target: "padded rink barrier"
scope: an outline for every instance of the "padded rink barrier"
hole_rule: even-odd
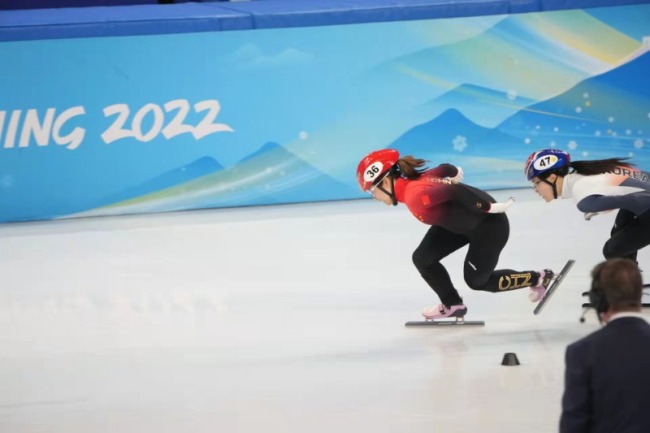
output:
[[[200,3],[180,3],[164,5],[144,5],[22,10],[0,10],[0,41],[159,34],[318,26],[379,22],[509,14],[568,9],[575,9],[650,3],[650,0],[417,0],[259,0],[228,2],[220,0],[204,0]]]
[[[154,4],[159,4],[159,0],[2,0],[0,3],[0,10],[18,10],[35,9],[58,8],[92,7],[95,6],[118,6],[131,5]]]
[[[253,0],[222,3],[233,10],[251,14],[254,28],[275,28],[346,24],[463,17],[508,14],[570,9],[577,9],[650,3],[650,0],[475,0]]]
[[[251,14],[221,7],[216,3],[185,3],[168,5],[150,5],[48,9],[0,11],[0,41],[7,41],[118,36],[206,32],[253,29],[253,23]]]
[[[360,1],[254,0],[250,1],[15,11],[0,12],[0,94],[0,222],[28,221],[369,198],[359,190],[354,175],[360,156],[378,148],[393,148],[431,160],[457,163],[474,176],[468,182],[489,190],[527,187],[520,168],[531,148],[556,143],[592,156],[618,156],[634,152],[635,162],[648,167],[647,114],[649,96],[644,85],[650,63],[650,4],[544,12],[535,9],[558,6],[537,1],[475,0]],[[612,128],[615,117],[616,136],[604,133]],[[613,106],[627,109],[607,113]]]
[[[228,3],[227,7],[237,11],[250,14],[253,20],[254,29],[298,27],[396,21],[458,17],[463,16],[496,15],[512,13],[511,3],[515,3],[518,12],[528,12],[536,10],[537,0],[516,1],[502,0],[412,0],[406,1],[384,0],[355,0],[309,1],[302,2],[294,0],[260,0],[256,1]]]

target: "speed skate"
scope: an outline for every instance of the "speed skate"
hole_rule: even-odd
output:
[[[473,321],[465,320],[464,317],[457,317],[452,320],[446,319],[411,321],[405,322],[405,326],[409,327],[422,326],[485,326],[485,321]]]
[[[555,292],[558,288],[562,282],[567,273],[571,270],[576,260],[568,260],[567,262],[559,274],[557,274],[543,297],[534,310],[535,315],[539,314]]]
[[[461,325],[476,326],[482,326],[486,323],[482,321],[466,321],[465,317],[468,311],[467,307],[461,303],[449,306],[447,306],[441,303],[437,306],[425,309],[421,312],[425,320],[406,322],[405,326],[457,326]]]

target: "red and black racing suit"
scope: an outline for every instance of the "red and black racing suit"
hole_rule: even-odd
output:
[[[455,176],[458,171],[454,165],[442,164],[435,168],[428,170],[415,180],[400,178],[395,181],[394,190],[397,201],[405,204],[414,216],[422,222],[431,226],[413,255],[413,262],[423,278],[439,297],[442,303],[447,306],[462,304],[462,299],[453,284],[448,273],[440,261],[453,252],[469,244],[469,248],[464,263],[464,280],[471,289],[493,292],[507,291],[536,285],[540,273],[533,271],[518,271],[507,269],[495,270],[501,252],[509,237],[509,222],[505,213],[487,213],[495,199],[485,192],[463,183],[453,183],[447,178]]]

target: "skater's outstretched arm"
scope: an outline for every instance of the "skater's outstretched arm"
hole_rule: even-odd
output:
[[[509,207],[513,204],[515,200],[514,197],[509,197],[507,201],[502,203],[498,202],[495,203],[491,203],[489,210],[486,212],[491,213],[502,213],[506,212]]]
[[[591,213],[598,214],[617,209],[625,209],[637,214],[641,214],[650,209],[650,191],[639,191],[623,195],[612,195],[610,196],[598,194],[592,194],[585,197],[577,202],[577,206],[580,211],[587,213]]]
[[[473,214],[484,214],[490,209],[492,202],[489,196],[480,193],[482,192],[465,184],[454,184],[448,179],[432,178],[428,178],[429,182],[417,186],[408,190],[405,201],[408,203],[417,203],[430,210],[445,204],[453,204]]]
[[[427,176],[432,176],[440,178],[447,178],[454,183],[458,183],[462,180],[463,176],[463,172],[461,168],[447,163],[443,163],[434,168],[428,170],[423,174]]]
[[[504,213],[515,201],[514,197],[511,197],[504,202],[495,202],[486,198],[482,193],[482,192],[473,188],[456,188],[454,190],[453,199],[459,202],[467,209],[474,212],[487,213]]]

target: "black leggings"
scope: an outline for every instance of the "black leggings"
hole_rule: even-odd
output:
[[[603,254],[606,259],[617,257],[631,259],[635,261],[639,250],[650,244],[650,210],[638,216],[629,210],[620,209],[616,217],[614,225],[611,231],[611,237],[605,244],[603,250]]]
[[[447,306],[462,304],[462,299],[454,286],[447,271],[440,262],[445,257],[468,244],[469,248],[464,263],[464,280],[471,289],[492,292],[498,292],[523,288],[536,285],[539,274],[534,271],[528,271],[520,272],[507,269],[495,271],[499,256],[509,237],[509,223],[506,214],[494,214],[488,216],[468,234],[464,235],[453,233],[439,226],[432,226],[428,231],[418,247],[413,254],[413,262],[423,278],[439,297],[441,302]]]

